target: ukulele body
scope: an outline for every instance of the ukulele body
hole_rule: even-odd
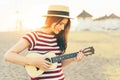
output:
[[[25,68],[27,72],[30,76],[34,78],[34,77],[38,77],[39,76],[44,72],[45,72],[45,71],[41,69],[34,66],[29,65],[25,65]],[[30,53],[27,55],[25,56],[30,58],[34,57],[35,58],[39,56],[40,57],[47,57],[46,60],[50,61],[51,57],[56,57],[56,55],[54,53],[50,52],[49,52],[45,54],[44,55],[39,53]],[[55,69],[57,66],[57,61],[56,63],[52,63],[51,67],[47,70],[50,70]]]

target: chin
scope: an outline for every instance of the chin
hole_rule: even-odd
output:
[[[56,35],[60,33],[57,31],[53,33],[56,34]]]
[[[56,35],[60,33],[55,33]]]

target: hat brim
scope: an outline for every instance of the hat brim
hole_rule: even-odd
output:
[[[43,15],[43,17],[53,16],[58,17],[68,18],[73,19],[72,17],[60,15],[52,15],[48,14],[50,15]]]

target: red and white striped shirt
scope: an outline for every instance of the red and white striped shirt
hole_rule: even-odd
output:
[[[30,51],[36,51],[40,53],[45,53],[49,51],[50,51],[54,52],[57,56],[60,55],[61,55],[61,51],[59,47],[58,45],[57,47],[57,38],[56,40],[55,35],[46,34],[46,33],[38,31],[33,31],[35,32],[30,32],[22,37],[27,40],[30,44],[30,45],[28,49]],[[33,80],[64,80],[64,75],[62,69],[62,63],[60,62],[59,61],[56,69],[55,69],[44,72],[40,77],[32,78],[30,79]]]

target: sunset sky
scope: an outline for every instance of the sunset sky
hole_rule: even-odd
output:
[[[115,15],[120,16],[120,9],[119,5],[120,6],[118,1],[120,0],[0,0],[0,31],[9,29],[10,31],[10,29],[14,29],[16,24],[15,25],[16,18],[23,19],[24,23],[24,27],[29,28],[33,28],[41,26],[43,23],[43,18],[41,16],[46,12],[48,5],[55,4],[59,4],[66,5],[70,7],[70,13],[71,11],[70,15],[75,18],[78,14],[79,14],[84,10],[85,10],[92,15],[93,15],[93,18],[97,18],[101,16],[108,15],[112,13],[117,14]],[[21,13],[18,15],[16,15],[16,10],[17,10]]]

